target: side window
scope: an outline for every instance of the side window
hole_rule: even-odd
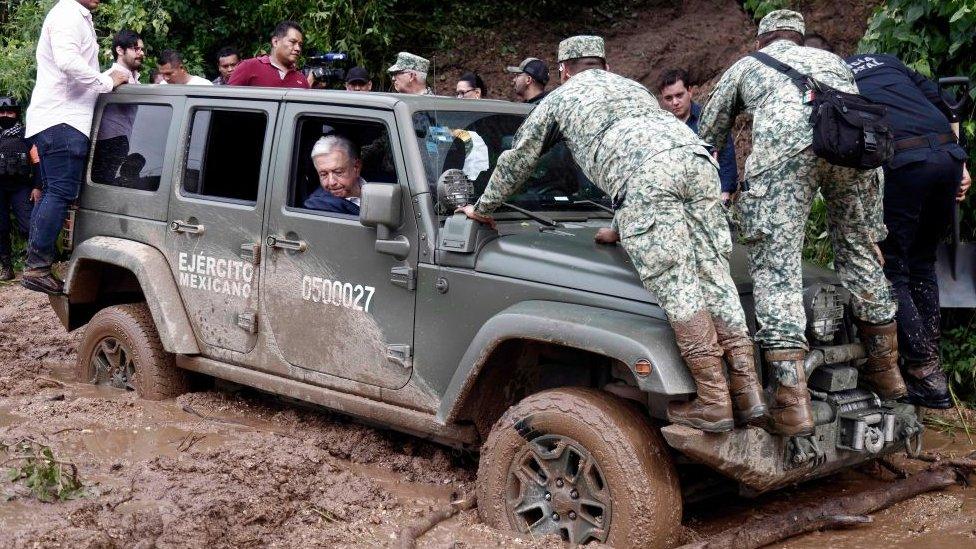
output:
[[[267,123],[267,115],[263,112],[209,109],[194,111],[187,150],[182,188],[185,194],[234,200],[253,204],[257,200]]]
[[[398,181],[393,157],[389,131],[383,122],[307,116],[299,119],[292,169],[292,183],[287,206],[305,210],[352,216],[359,214],[359,199],[363,185],[378,184],[393,184]]]
[[[91,180],[95,183],[144,190],[155,191],[159,187],[173,107],[162,105],[149,105],[122,103],[109,103],[104,109],[97,132],[91,168]]]

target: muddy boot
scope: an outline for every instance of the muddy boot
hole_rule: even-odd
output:
[[[904,380],[907,390],[907,401],[916,405],[936,409],[946,409],[952,407],[946,376],[942,369],[938,358],[918,362],[906,362],[904,368]]]
[[[769,368],[769,375],[766,391],[770,405],[769,413],[770,419],[767,429],[772,433],[786,436],[807,435],[814,433],[814,423],[809,392],[806,385],[804,366],[806,352],[801,349],[776,349],[766,351],[764,355]]]
[[[859,379],[869,385],[884,400],[890,400],[900,398],[907,394],[907,390],[898,367],[897,334],[896,322],[892,321],[886,324],[874,325],[857,320],[858,335],[865,348],[867,360],[860,368]]]
[[[0,262],[0,281],[6,281],[13,280],[15,276],[13,267],[10,263]]]
[[[739,349],[734,353],[727,351],[725,355],[729,366],[729,387],[732,398],[735,422],[740,425],[752,422],[764,416],[767,412],[767,407],[762,396],[761,387],[756,368],[756,362],[753,348],[750,344],[747,350]]]
[[[739,333],[731,329],[721,321],[716,319],[715,324],[720,345],[724,350],[725,359],[728,364],[729,384],[733,407],[733,413],[736,425],[743,425],[763,417],[767,411],[767,407],[763,399],[761,385],[757,371],[754,346],[750,338],[744,333]]]
[[[718,346],[715,328],[710,315],[702,310],[688,321],[672,323],[678,346],[697,386],[697,397],[691,401],[669,404],[667,416],[672,423],[689,426],[709,432],[724,432],[733,429],[732,406],[721,357],[721,350]]]

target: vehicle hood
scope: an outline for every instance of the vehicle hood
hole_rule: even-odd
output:
[[[528,230],[511,234],[504,234],[486,244],[480,251],[475,268],[478,272],[619,297],[630,300],[652,303],[658,303],[657,299],[644,288],[628,256],[620,245],[603,245],[595,243],[593,239],[597,229],[593,227],[561,227],[556,231]],[[744,246],[736,245],[730,261],[732,275],[740,294],[752,294],[752,282],[748,272],[748,261]],[[804,286],[814,283],[838,284],[838,280],[832,271],[809,264],[804,264]]]

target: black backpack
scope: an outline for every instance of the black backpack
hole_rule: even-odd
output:
[[[860,169],[874,169],[889,161],[894,153],[894,139],[888,119],[886,106],[871,101],[861,95],[843,92],[826,85],[762,52],[754,52],[749,55],[770,67],[787,75],[813,107],[809,122],[813,127],[813,150],[816,155],[836,165]]]

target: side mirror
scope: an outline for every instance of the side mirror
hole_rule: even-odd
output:
[[[362,190],[359,219],[362,225],[376,228],[382,226],[392,229],[400,227],[402,206],[401,201],[401,187],[397,184],[367,184],[362,186]]]
[[[390,255],[402,260],[409,256],[411,248],[409,240],[403,235],[393,236],[393,231],[400,226],[402,217],[401,188],[399,184],[367,184],[362,186],[362,191],[359,217],[361,225],[377,228],[377,238],[374,249],[379,253]]]

